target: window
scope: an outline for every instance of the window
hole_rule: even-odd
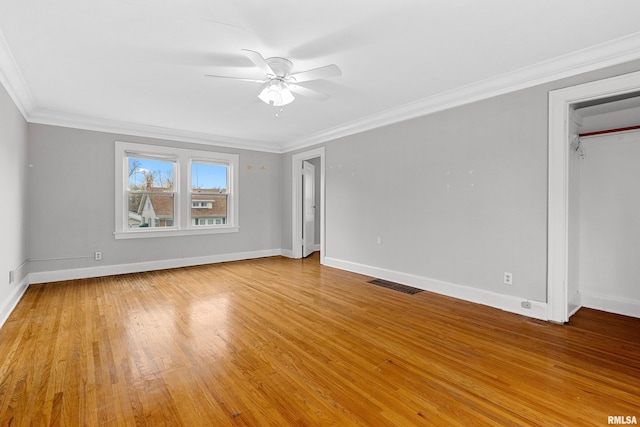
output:
[[[208,209],[212,208],[212,206],[213,200],[209,201],[206,201],[202,202],[192,201],[192,208],[197,209]]]
[[[191,176],[190,195],[192,208],[191,213],[192,224],[198,226],[209,226],[225,224],[226,222],[228,207],[228,193],[227,195],[229,169],[227,164],[194,160],[191,163]]]
[[[238,155],[120,142],[116,142],[116,239],[129,238],[232,232],[238,231]]]
[[[197,226],[212,225],[222,225],[226,223],[226,219],[224,218],[193,218],[193,221],[192,219],[193,224]]]
[[[151,156],[137,155],[133,154],[126,157],[127,166],[126,170],[128,178],[126,192],[126,197],[128,202],[127,213],[127,223],[129,228],[172,227],[175,209],[175,186],[174,188],[176,165],[175,160],[155,159]]]

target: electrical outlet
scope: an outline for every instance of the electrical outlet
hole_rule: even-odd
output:
[[[521,303],[521,307],[527,309],[531,309],[531,302],[527,301],[522,301]]]
[[[9,272],[9,284],[13,283],[15,279],[15,274],[13,270],[12,270],[10,271]]]
[[[94,258],[96,261],[100,261],[102,258],[102,253],[100,251],[96,251],[94,254]]]
[[[512,273],[508,272],[504,272],[504,284],[511,285],[513,284],[513,277]]]

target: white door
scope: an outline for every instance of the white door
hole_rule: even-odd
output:
[[[302,231],[303,243],[303,257],[306,257],[313,252],[315,244],[314,238],[315,232],[315,166],[307,161],[303,161],[303,205],[302,210],[303,222],[302,220],[303,227]]]

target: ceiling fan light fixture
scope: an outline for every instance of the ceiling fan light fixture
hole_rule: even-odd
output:
[[[274,79],[262,90],[258,97],[265,103],[278,107],[286,105],[296,100],[292,93],[284,82],[279,80]]]

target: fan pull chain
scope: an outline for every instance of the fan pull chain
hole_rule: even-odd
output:
[[[280,109],[275,115],[276,118],[278,118],[280,113],[284,111],[283,110],[281,107]]]

